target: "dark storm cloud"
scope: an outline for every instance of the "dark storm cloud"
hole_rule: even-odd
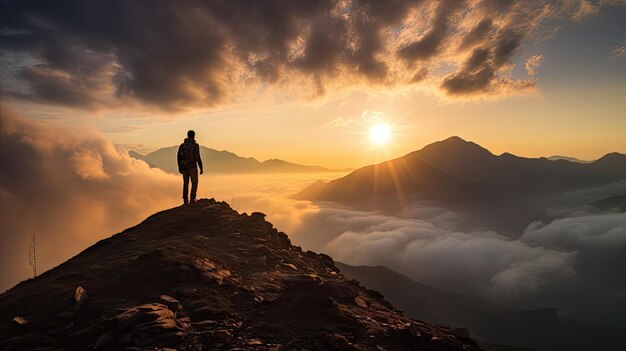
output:
[[[511,59],[520,46],[523,38],[522,34],[511,29],[507,29],[494,40],[491,47],[480,47],[473,50],[464,63],[463,67],[444,79],[441,87],[448,93],[452,95],[465,95],[496,88],[505,89],[506,85],[517,84],[517,87],[523,87],[523,85],[532,83],[532,81],[520,81],[514,82],[510,80],[503,80],[497,81],[496,72],[511,62]],[[500,84],[500,86],[493,86],[496,84]]]
[[[96,109],[117,104],[128,99],[170,110],[183,110],[221,103],[245,87],[265,83],[284,86],[301,78],[309,82],[308,88],[321,92],[361,82],[380,83],[393,85],[415,83],[415,70],[431,69],[440,62],[451,63],[461,68],[450,77],[434,76],[430,82],[445,79],[441,90],[452,95],[497,93],[508,65],[526,37],[538,29],[545,20],[569,14],[591,13],[573,1],[518,2],[499,0],[462,0],[436,2],[413,0],[279,0],[257,1],[248,0],[112,1],[71,1],[56,2],[15,0],[0,2],[0,55],[18,54],[32,62],[8,78],[13,69],[3,64],[3,86],[9,95],[41,101]],[[472,50],[476,45],[491,52],[483,67],[470,70],[462,63],[466,53],[459,54],[457,48]],[[13,80],[23,83],[28,89],[13,89]],[[420,61],[419,68],[410,66]]]
[[[489,12],[497,12],[495,13],[506,11],[510,9],[514,4],[516,0],[488,0],[484,1],[485,10]]]
[[[433,21],[431,29],[421,38],[417,41],[409,44],[401,49],[399,53],[401,57],[407,60],[426,60],[436,55],[440,49],[442,45],[448,29],[448,23],[452,15],[462,7],[464,1],[451,0],[449,1],[442,1],[438,3],[437,9]]]
[[[246,60],[251,53],[267,55],[266,59],[249,64],[250,68],[265,72],[265,77],[271,78],[286,59],[288,42],[298,34],[299,21],[320,17],[331,5],[331,1],[215,1],[207,2],[185,0],[181,1],[71,1],[53,4],[39,1],[17,1],[3,4],[3,22],[7,28],[26,31],[27,35],[2,37],[2,48],[28,51],[41,61],[46,70],[59,71],[68,75],[68,80],[77,90],[81,88],[83,78],[94,72],[84,72],[83,66],[94,67],[73,52],[86,52],[101,55],[108,59],[99,71],[114,70],[113,82],[119,96],[129,95],[146,102],[168,108],[199,104],[218,103],[223,97],[227,82],[222,72],[226,70],[225,53],[229,45],[236,45],[235,53]],[[33,94],[44,99],[72,104],[89,104],[88,96],[75,96],[70,88],[55,87],[67,94],[56,93],[51,96],[42,96],[37,88],[40,84],[41,76],[30,76],[26,79],[34,86]],[[310,52],[312,60],[319,59],[318,52]],[[50,85],[49,81],[44,79],[44,84]]]
[[[465,49],[473,46],[474,45],[483,41],[488,33],[493,29],[493,21],[489,18],[485,18],[478,23],[471,31],[464,36],[461,44],[459,49]]]

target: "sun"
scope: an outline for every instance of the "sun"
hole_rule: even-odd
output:
[[[383,124],[377,124],[370,129],[370,139],[374,144],[379,145],[383,145],[387,143],[390,139],[391,135],[390,130],[388,126]]]

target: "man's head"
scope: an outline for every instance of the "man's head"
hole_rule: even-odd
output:
[[[194,139],[195,137],[195,131],[191,130],[190,129],[187,133],[188,138]]]

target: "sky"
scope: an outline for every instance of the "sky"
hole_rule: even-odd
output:
[[[624,109],[626,105],[626,2],[619,0],[573,0],[520,2],[504,0],[412,1],[327,0],[305,1],[161,1],[70,1],[53,5],[35,1],[5,1],[1,3],[0,48],[2,104],[30,120],[57,120],[76,130],[95,127],[114,143],[143,152],[180,143],[188,129],[194,129],[201,145],[263,160],[273,158],[340,169],[360,166],[404,154],[455,134],[478,143],[496,153],[508,152],[529,157],[564,155],[591,160],[613,151],[626,152]],[[369,131],[376,123],[388,126],[391,136],[388,144],[376,145],[369,139]]]

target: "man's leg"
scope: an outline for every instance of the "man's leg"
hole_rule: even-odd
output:
[[[191,190],[190,199],[193,203],[195,201],[197,192],[198,184],[198,172],[197,168],[193,168],[189,170],[189,175],[191,179]]]
[[[185,204],[188,203],[188,188],[190,176],[189,171],[186,170],[182,172],[183,178],[183,199]]]

